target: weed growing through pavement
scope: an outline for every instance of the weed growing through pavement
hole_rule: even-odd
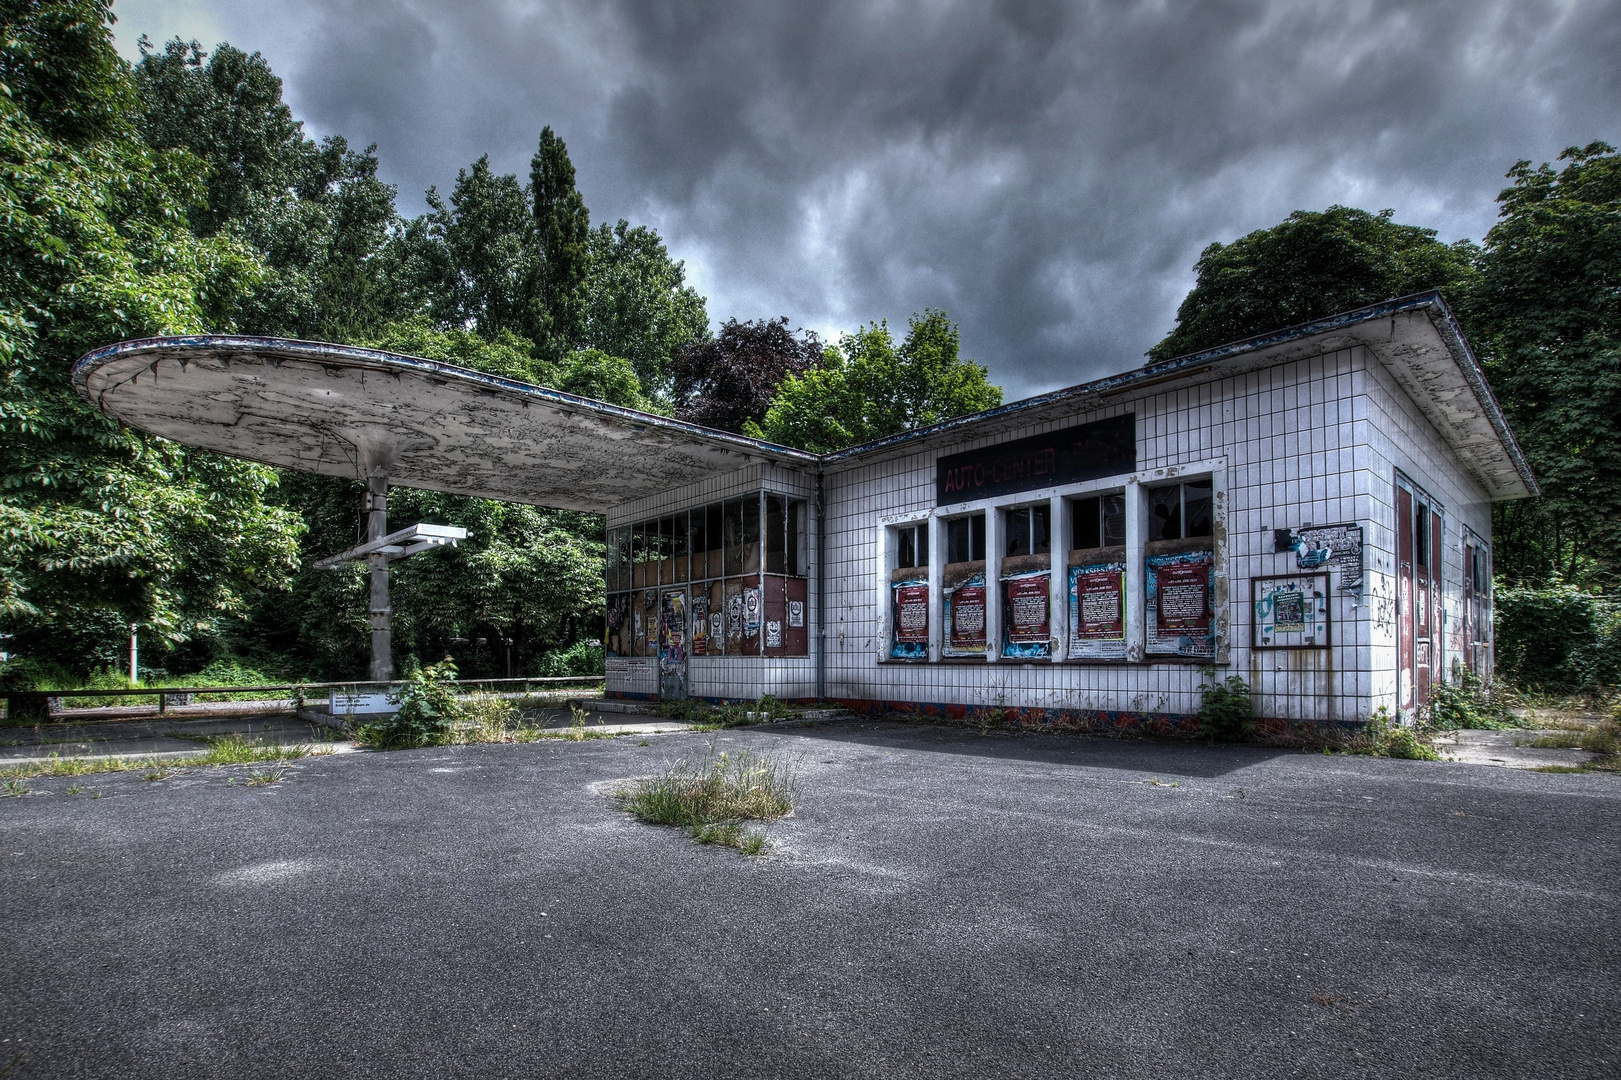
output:
[[[84,789],[82,785],[78,784],[73,784],[66,788],[64,793],[67,795],[76,795],[81,793]]]
[[[32,790],[25,786],[19,778],[13,778],[5,780],[3,791],[0,791],[0,796],[7,797],[18,797],[29,794]]]
[[[282,779],[288,768],[285,764],[277,764],[263,770],[250,771],[244,781],[247,786],[263,786],[276,783]]]
[[[141,779],[145,781],[160,781],[167,778],[170,774],[169,770],[163,767],[159,767],[148,770],[142,774]]]
[[[706,758],[697,761],[679,760],[668,765],[661,775],[638,781],[616,795],[624,808],[645,822],[688,828],[697,842],[734,847],[748,855],[760,854],[766,846],[763,833],[745,828],[744,821],[774,820],[791,812],[798,785],[798,772],[790,761],[746,750],[716,753],[712,746]]]

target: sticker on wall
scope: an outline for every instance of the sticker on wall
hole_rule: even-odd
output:
[[[1145,599],[1147,629],[1146,652],[1151,655],[1174,655],[1196,657],[1214,657],[1212,606],[1212,585],[1213,553],[1208,550],[1151,556],[1147,559]]]
[[[1080,659],[1123,659],[1126,655],[1124,611],[1125,593],[1125,565],[1122,561],[1070,567],[1068,588],[1070,641],[1069,657]]]
[[[945,593],[944,616],[947,629],[944,654],[950,656],[983,656],[986,649],[986,593],[984,574],[975,574]]]
[[[761,606],[760,589],[756,587],[745,587],[743,591],[742,607],[743,611],[743,629],[745,638],[754,638],[759,634],[761,623]]]
[[[926,581],[915,579],[894,583],[892,587],[892,644],[890,656],[895,659],[927,659],[929,635],[929,590]]]
[[[788,600],[788,626],[795,629],[804,628],[805,624],[804,610],[805,606],[804,602],[800,600]]]
[[[765,648],[782,648],[782,622],[778,620],[768,620],[765,624]]]
[[[692,610],[691,619],[692,631],[691,654],[696,657],[708,654],[709,620],[708,614],[709,600],[708,596],[698,595],[691,598]]]
[[[1003,621],[1002,656],[1009,658],[1042,658],[1051,656],[1050,601],[1050,573],[1046,571],[1034,571],[1010,576],[1002,580]]]
[[[1254,578],[1251,583],[1254,618],[1254,647],[1261,648],[1300,649],[1330,647],[1329,576],[1325,571],[1311,574],[1285,575]]]

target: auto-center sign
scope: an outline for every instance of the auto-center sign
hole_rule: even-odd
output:
[[[937,462],[937,505],[947,505],[1132,472],[1136,464],[1135,413],[1127,414],[940,458]]]

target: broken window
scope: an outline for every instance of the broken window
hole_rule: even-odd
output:
[[[1050,553],[1050,531],[1049,508],[1046,504],[1008,510],[1005,517],[1007,534],[1005,548],[1007,558]]]

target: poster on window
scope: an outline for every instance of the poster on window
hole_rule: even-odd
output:
[[[757,587],[744,587],[743,592],[742,606],[743,612],[743,632],[745,638],[750,639],[757,637],[761,627],[761,590]]]
[[[1076,659],[1123,659],[1126,655],[1124,611],[1125,593],[1125,565],[1122,561],[1071,567],[1069,571],[1068,598],[1069,610],[1069,657]]]
[[[606,615],[606,657],[621,657],[631,655],[633,622],[631,616],[630,596],[626,594],[609,597]]]
[[[691,655],[696,656],[708,655],[709,619],[709,597],[705,595],[693,595],[691,602],[692,607],[691,616]]]
[[[986,593],[984,574],[976,574],[945,593],[944,619],[947,628],[944,654],[950,656],[975,656],[983,659],[986,648]]]
[[[892,633],[891,658],[912,660],[927,659],[929,636],[929,591],[927,583],[919,579],[892,583]]]
[[[669,592],[664,594],[660,616],[659,649],[660,666],[662,671],[673,671],[685,662],[687,653],[686,632],[686,598],[684,592]]]
[[[1254,616],[1254,647],[1259,648],[1298,649],[1328,648],[1330,644],[1329,613],[1329,574],[1322,572],[1257,578],[1251,581]]]
[[[1050,596],[1050,572],[1034,571],[1004,578],[1002,582],[1003,617],[1002,656],[1007,658],[1028,659],[1051,657]]]
[[[1213,553],[1208,550],[1151,556],[1147,559],[1145,600],[1147,628],[1146,651],[1149,655],[1169,655],[1206,658],[1214,656],[1212,576]]]

